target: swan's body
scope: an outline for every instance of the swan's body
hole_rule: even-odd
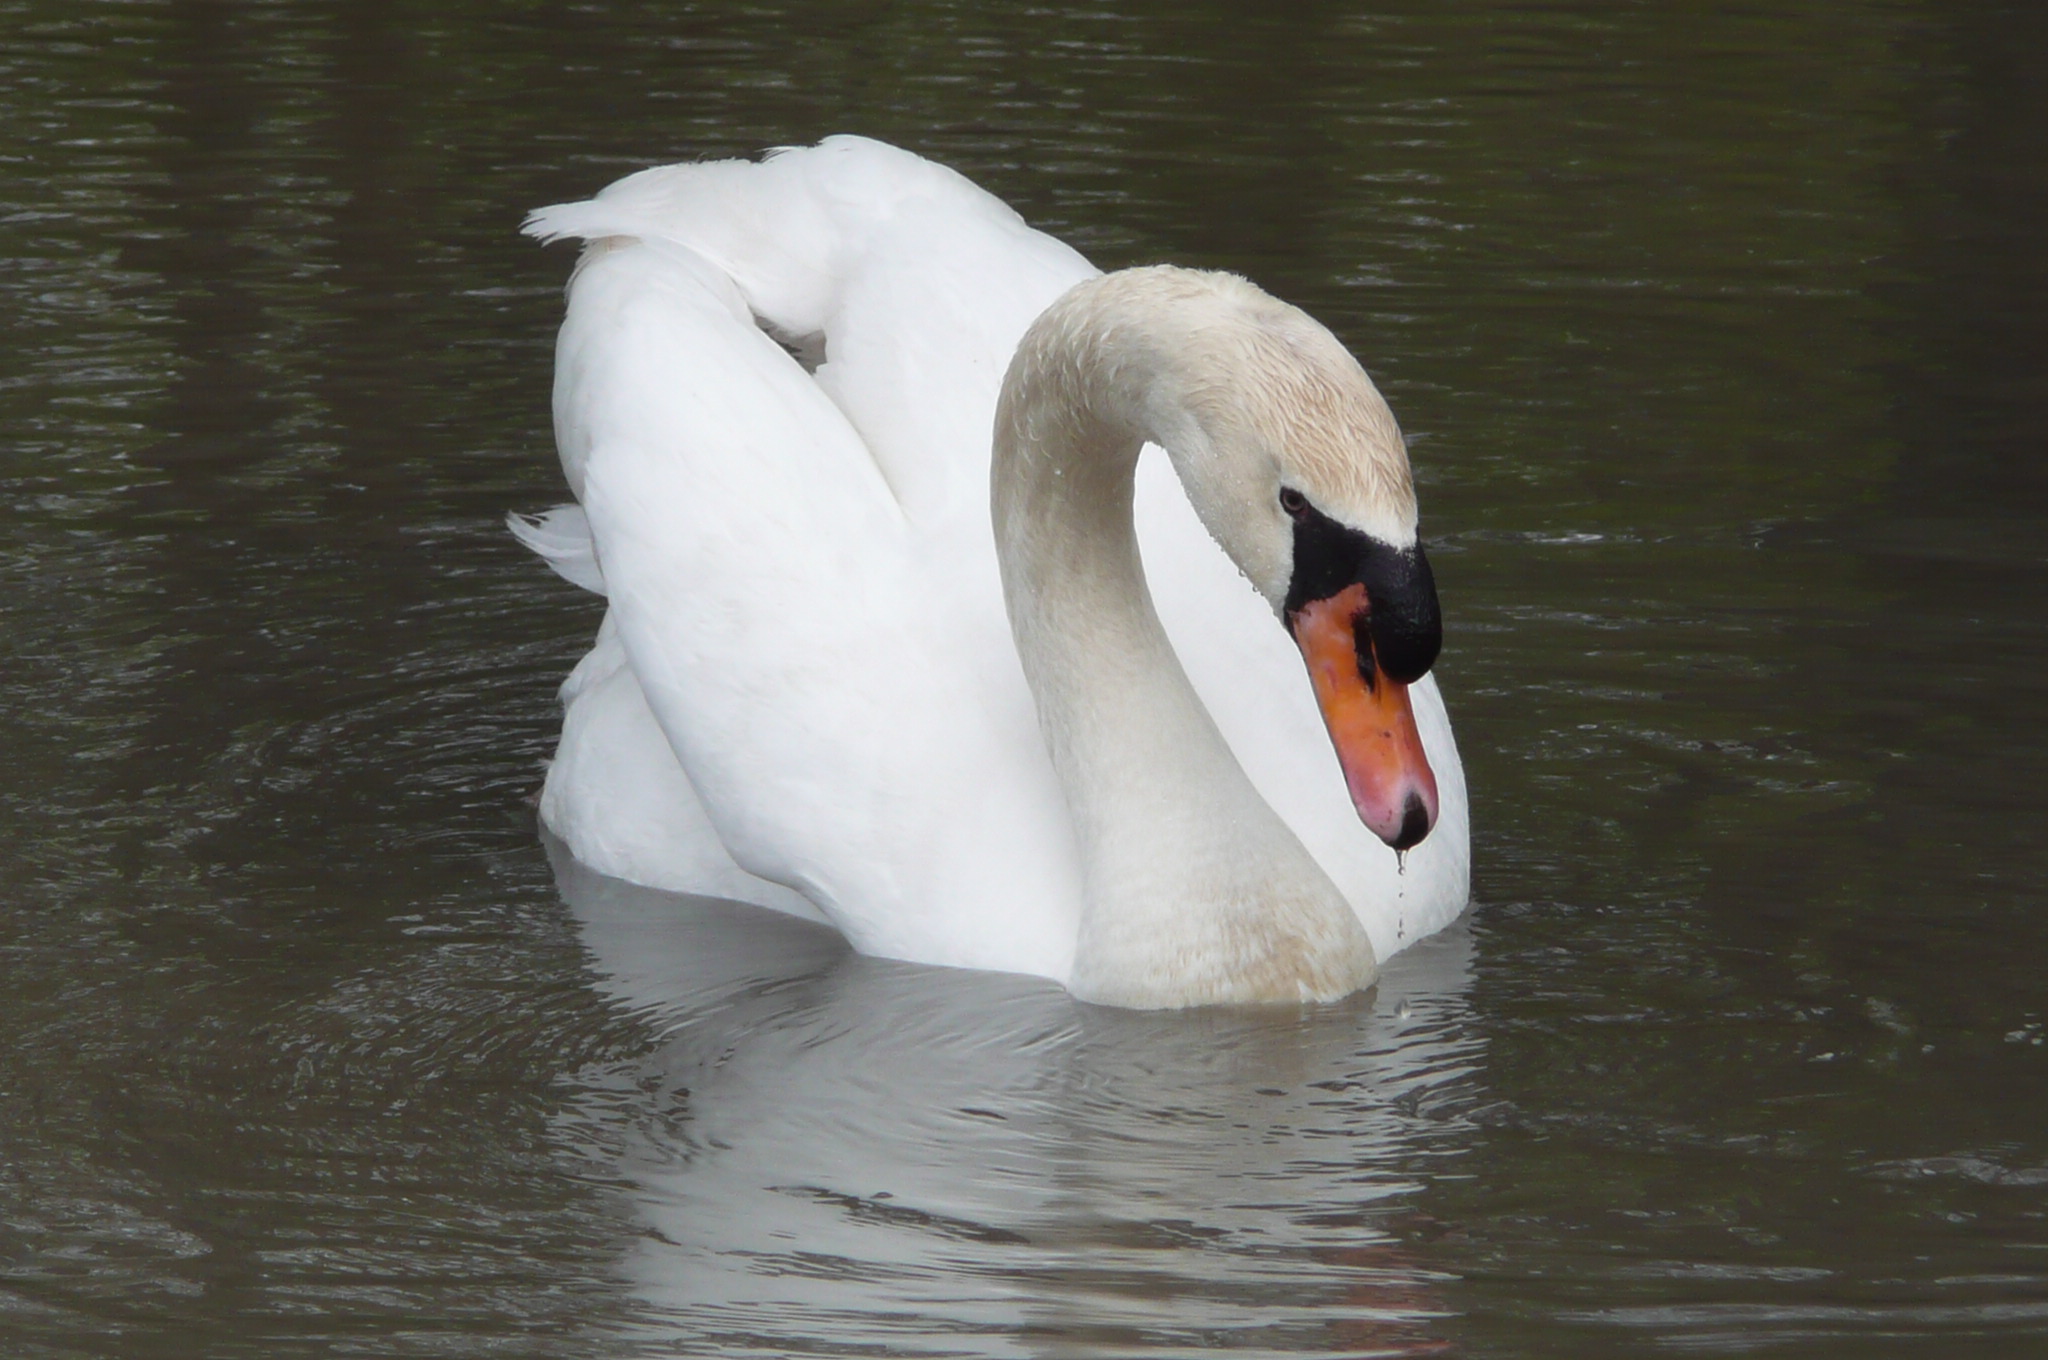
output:
[[[1376,960],[1453,920],[1467,900],[1467,822],[1462,772],[1433,677],[1407,688],[1440,804],[1434,831],[1398,859],[1359,819],[1295,646],[1273,617],[1287,591],[1287,524],[1239,443],[1283,442],[1277,476],[1299,482],[1342,529],[1414,554],[1414,503],[1398,435],[1371,385],[1320,327],[1233,278],[1160,269],[1106,277],[951,171],[864,139],[838,138],[762,162],[670,167],[623,179],[590,202],[541,210],[529,231],[585,239],[558,348],[555,431],[576,507],[521,531],[565,576],[609,596],[599,641],[564,687],[565,725],[541,813],[578,859],[613,876],[823,917],[870,954],[1051,976],[1090,998],[1137,1005],[1334,997],[1372,980]],[[1377,452],[1359,466],[1285,461],[1316,431],[1317,384],[1270,391],[1264,414],[1215,405],[1235,366],[1275,335],[1309,356]],[[1132,468],[1143,440],[1165,441],[1212,526],[1230,538],[1244,572],[1223,553],[1157,449]],[[990,434],[1012,356],[1017,360],[999,431],[992,529]],[[824,357],[812,374],[790,351]]]

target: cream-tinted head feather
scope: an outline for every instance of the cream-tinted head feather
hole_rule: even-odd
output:
[[[1336,337],[1313,317],[1234,274],[1162,266],[1121,271],[1081,286],[1069,299],[1095,311],[1126,309],[1174,318],[1164,332],[1172,344],[1173,391],[1159,394],[1182,404],[1214,439],[1265,452],[1283,482],[1304,493],[1323,513],[1399,548],[1414,542],[1417,505],[1405,443],[1392,411],[1360,364]]]

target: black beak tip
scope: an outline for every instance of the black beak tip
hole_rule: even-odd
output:
[[[1410,793],[1405,803],[1402,824],[1397,836],[1391,843],[1393,849],[1404,852],[1423,841],[1430,832],[1429,818],[1426,807],[1418,794]]]

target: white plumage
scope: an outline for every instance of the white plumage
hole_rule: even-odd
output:
[[[580,503],[514,529],[566,578],[609,599],[600,639],[564,687],[565,726],[541,812],[579,860],[620,878],[822,916],[866,953],[1073,980],[1090,875],[1011,634],[990,521],[991,432],[1002,377],[1027,326],[1094,269],[955,173],[874,141],[842,136],[764,160],[667,167],[624,178],[589,201],[539,210],[525,228],[542,239],[584,238],[556,356],[556,435],[568,483]],[[1452,920],[1466,902],[1468,839],[1463,775],[1432,676],[1410,690],[1441,798],[1440,821],[1405,864],[1358,822],[1293,642],[1193,512],[1172,467],[1155,448],[1138,463],[1135,526],[1157,613],[1198,695],[1254,786],[1329,876],[1381,958]],[[1239,995],[1211,982],[1180,995],[1154,977],[1130,988],[1090,986],[1102,998],[1162,1005]],[[1185,952],[1167,927],[1155,973]]]

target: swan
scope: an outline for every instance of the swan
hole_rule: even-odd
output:
[[[1464,775],[1433,674],[1441,629],[1405,445],[1392,413],[1349,351],[1308,315],[1233,275],[1159,266],[1105,274],[955,172],[884,143],[840,135],[762,159],[657,167],[529,216],[523,230],[542,241],[581,239],[555,352],[554,433],[573,504],[510,524],[562,577],[608,600],[594,645],[562,685],[563,730],[541,794],[541,818],[580,863],[637,884],[753,903],[828,922],[864,954],[1053,978],[1082,1000],[1129,1007],[1335,1000],[1373,982],[1381,959],[1452,921],[1468,901],[1469,843]]]

